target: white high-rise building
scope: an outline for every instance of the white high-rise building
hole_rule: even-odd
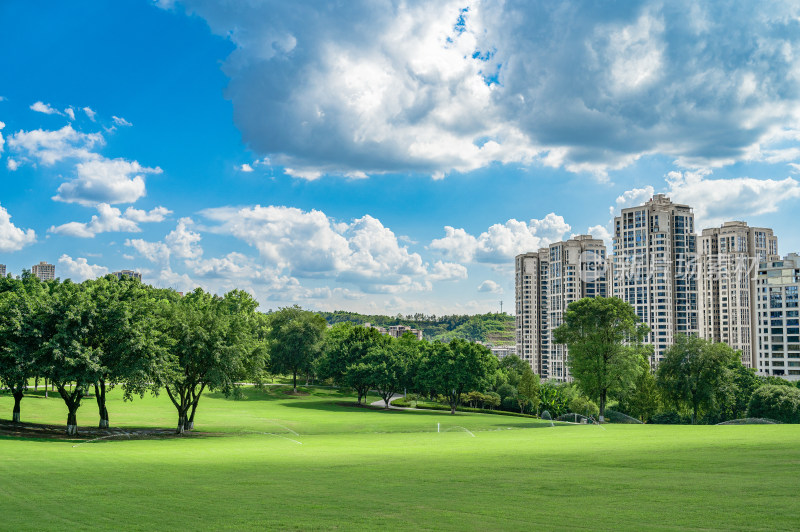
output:
[[[595,239],[589,235],[580,235],[566,241],[554,243],[537,251],[516,256],[516,318],[517,354],[531,365],[532,369],[543,378],[561,381],[570,380],[566,362],[568,355],[566,346],[553,343],[553,330],[563,322],[563,314],[570,302],[586,297],[608,296],[607,281],[605,277],[606,248],[602,240]]]
[[[651,330],[647,342],[654,345],[655,351],[650,363],[654,368],[662,358],[664,350],[672,344],[676,334],[698,334],[698,320],[696,262],[696,236],[694,230],[694,215],[690,206],[672,203],[668,197],[662,194],[657,194],[643,205],[622,209],[621,215],[614,220],[613,248],[613,295],[631,304],[641,319]]]
[[[698,300],[700,320],[699,334],[709,340],[725,343],[742,352],[742,363],[747,367],[756,367],[757,350],[754,346],[757,334],[756,289],[755,276],[759,263],[778,259],[777,238],[771,229],[750,227],[743,221],[730,221],[717,228],[703,229],[698,245]]]
[[[793,253],[780,260],[771,260],[761,263],[758,269],[756,284],[756,304],[758,333],[757,370],[759,374],[777,376],[792,380],[800,380],[800,301],[799,297],[800,287],[800,255]]]
[[[0,277],[5,277],[6,275],[6,265],[4,264],[0,264]]]
[[[43,281],[54,280],[55,278],[55,265],[42,261],[39,264],[32,266],[31,273]]]

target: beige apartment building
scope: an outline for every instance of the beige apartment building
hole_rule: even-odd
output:
[[[654,353],[651,358],[651,366],[655,367],[662,358],[664,350],[672,344],[676,334],[698,334],[698,316],[696,262],[696,235],[694,229],[694,215],[690,206],[673,203],[666,195],[657,194],[643,205],[622,209],[621,215],[614,220],[612,268],[613,272],[613,295],[631,304],[642,321],[650,327],[651,331],[646,341],[654,346]]]
[[[515,281],[517,354],[531,365],[532,369],[543,378],[558,381],[571,381],[566,363],[568,355],[567,347],[553,342],[553,330],[563,322],[563,314],[570,302],[586,297],[607,297],[608,291],[605,268],[606,260],[606,247],[602,240],[596,239],[589,235],[579,235],[565,241],[554,243],[538,251],[519,255],[515,261]]]
[[[771,229],[750,227],[743,221],[730,221],[717,228],[704,229],[699,239],[698,252],[698,302],[700,314],[700,336],[715,342],[723,342],[742,352],[742,363],[747,367],[757,367],[757,348],[758,316],[756,310],[756,271],[760,263],[778,259],[777,238]]]
[[[758,331],[757,356],[757,372],[762,375],[778,376],[793,381],[800,380],[800,255],[791,253],[782,260],[769,260],[760,264],[756,281],[756,307]]]
[[[55,265],[42,261],[38,264],[32,266],[31,270],[32,274],[39,278],[41,281],[55,280]]]
[[[111,274],[115,276],[119,279],[123,277],[129,277],[134,278],[140,281],[142,280],[142,276],[140,272],[135,271],[131,270],[123,270],[119,271],[116,271]]]

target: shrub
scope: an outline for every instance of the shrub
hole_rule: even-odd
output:
[[[577,395],[571,399],[569,403],[569,410],[571,412],[586,416],[597,416],[599,413],[599,407],[593,402],[582,396],[577,396]]]
[[[667,425],[685,424],[686,422],[682,416],[676,412],[672,411],[673,412],[661,412],[654,415],[650,418],[649,422],[652,424],[669,424]]]
[[[779,385],[766,385],[759,388],[753,393],[748,406],[747,415],[753,418],[766,418],[787,423],[800,423],[800,389]]]

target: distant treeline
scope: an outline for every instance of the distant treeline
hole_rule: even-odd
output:
[[[424,339],[448,341],[457,338],[471,341],[488,342],[498,344],[507,344],[514,343],[514,317],[504,313],[491,313],[476,315],[447,315],[441,316],[420,314],[388,316],[382,315],[368,315],[345,311],[336,311],[332,312],[318,312],[331,326],[345,321],[355,324],[369,323],[376,326],[387,327],[394,325],[405,325],[423,331]]]

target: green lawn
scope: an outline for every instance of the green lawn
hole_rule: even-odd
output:
[[[245,400],[235,401],[212,395],[202,398],[196,421],[196,430],[228,433],[222,436],[142,441],[102,441],[87,443],[0,438],[0,528],[5,529],[294,529],[448,529],[471,530],[516,529],[796,529],[800,470],[800,426],[774,425],[690,427],[634,425],[556,426],[522,418],[423,411],[377,411],[336,405],[355,400],[326,389],[305,397],[288,397],[279,391],[248,390]],[[115,391],[109,406],[112,427],[173,426],[177,419],[167,397],[123,403]],[[22,420],[64,424],[67,415],[60,399],[25,398],[22,405]],[[78,416],[79,425],[94,424],[97,418],[95,403],[87,399]],[[0,417],[10,418],[11,399],[0,397]]]

